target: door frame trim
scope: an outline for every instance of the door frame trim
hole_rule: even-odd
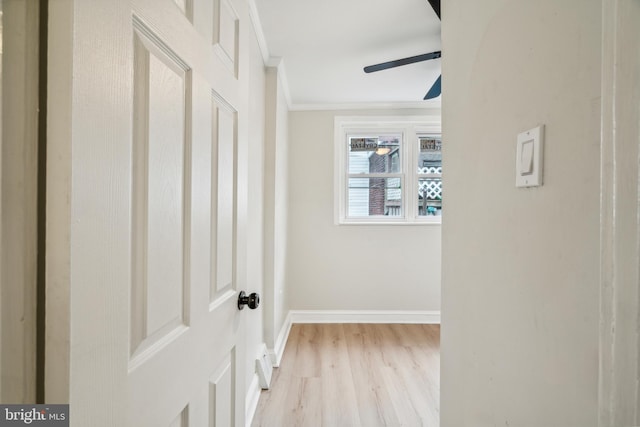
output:
[[[621,425],[634,425],[638,423],[640,360],[640,282],[638,273],[640,268],[640,225],[638,221],[638,204],[627,203],[630,196],[640,200],[639,193],[640,170],[638,166],[638,155],[640,144],[640,127],[634,113],[639,113],[640,85],[633,82],[630,76],[640,72],[640,55],[635,54],[629,43],[640,18],[640,6],[636,0],[602,0],[601,144],[600,233],[600,306],[598,404],[598,426],[603,427],[613,427]],[[633,231],[627,228],[633,222]]]
[[[37,377],[36,373],[37,331],[37,241],[37,203],[38,171],[37,162],[39,137],[38,88],[40,73],[38,64],[40,59],[39,48],[40,2],[13,2],[3,2],[3,60],[2,85],[4,89],[0,100],[6,109],[3,114],[1,160],[1,228],[0,259],[0,320],[1,330],[0,347],[11,351],[0,351],[0,401],[4,403],[32,403],[36,401]]]

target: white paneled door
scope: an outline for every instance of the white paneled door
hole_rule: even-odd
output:
[[[67,67],[53,64],[50,74],[49,104],[59,103],[51,114],[49,157],[61,155],[49,168],[48,252],[68,245],[68,255],[56,255],[48,264],[49,298],[62,298],[63,304],[48,303],[47,323],[50,330],[65,329],[59,313],[69,314],[68,342],[59,342],[60,335],[52,336],[47,341],[47,401],[70,401],[72,425],[172,426],[244,426],[243,312],[236,304],[246,269],[244,255],[246,177],[237,173],[245,155],[244,113],[247,109],[245,28],[248,14],[244,0],[68,0],[50,3],[50,57],[64,58]],[[70,205],[59,202],[66,197]]]

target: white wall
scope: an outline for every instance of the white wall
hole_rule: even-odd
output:
[[[639,178],[640,110],[640,42],[637,36],[640,25],[640,3],[633,0],[603,0],[603,81],[602,95],[603,111],[602,148],[601,267],[600,380],[599,427],[635,426],[640,424],[640,366],[639,362],[640,348],[639,320],[640,316],[639,293],[640,255],[640,225],[638,221]]]
[[[550,1],[461,0],[443,3],[442,19],[443,61],[443,157],[446,188],[443,225],[443,267],[441,425],[445,427],[520,426],[597,426],[598,390],[599,252],[599,162],[601,3],[595,0]],[[515,135],[540,123],[546,124],[544,186],[532,189],[515,189]]]
[[[334,225],[334,181],[333,158],[334,116],[376,116],[433,114],[433,110],[369,110],[365,111],[299,111],[290,113],[289,186],[289,248],[287,266],[287,280],[290,292],[290,308],[296,310],[440,310],[440,225],[370,225]],[[354,259],[354,254],[362,254],[360,258]]]
[[[288,108],[283,75],[283,64],[275,59],[273,66],[267,67],[266,77],[265,130],[265,177],[264,181],[265,203],[265,239],[264,252],[265,296],[268,300],[265,304],[265,342],[268,348],[272,350],[272,359],[275,365],[279,364],[278,355],[282,342],[278,342],[289,307],[285,265],[288,254],[287,237],[289,230],[287,224],[287,208],[289,185],[288,162]]]
[[[274,203],[275,212],[274,231],[274,283],[275,287],[274,298],[274,330],[278,331],[282,328],[286,315],[289,310],[289,298],[285,266],[289,251],[287,244],[288,240],[288,198],[289,186],[288,153],[289,146],[288,125],[289,109],[282,80],[278,79],[275,97],[275,125],[275,146],[270,144],[269,149],[275,149],[275,177],[274,184],[276,189]],[[273,102],[269,108],[273,108]]]

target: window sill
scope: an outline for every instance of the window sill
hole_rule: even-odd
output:
[[[416,221],[396,220],[398,221],[391,220],[387,221],[373,220],[369,221],[365,220],[340,220],[335,224],[341,226],[345,225],[350,226],[350,225],[363,226],[371,225],[380,226],[440,226],[442,222],[440,217],[436,220],[424,220]]]

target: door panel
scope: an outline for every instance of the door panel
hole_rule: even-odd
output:
[[[235,385],[235,351],[232,350],[228,357],[224,358],[219,366],[215,371],[210,380],[209,411],[209,427],[219,427],[236,425],[234,421],[235,415],[235,403],[232,398]]]
[[[130,425],[141,426],[181,425],[186,426],[227,426],[243,424],[244,397],[238,387],[237,358],[239,354],[241,318],[237,309],[236,160],[241,81],[236,78],[238,14],[231,3],[226,3],[223,13],[211,15],[211,34],[220,34],[219,44],[224,43],[224,55],[196,29],[188,18],[190,3],[176,9],[173,1],[134,0],[134,141],[133,251],[135,272],[132,288],[132,344],[141,338],[130,365],[129,384]]]
[[[184,265],[189,265],[188,252],[188,219],[190,215],[189,193],[190,173],[190,153],[187,126],[190,122],[190,69],[165,45],[160,45],[151,32],[139,22],[135,20],[134,46],[134,70],[133,209],[133,266],[131,314],[131,353],[135,355],[166,337],[177,328],[187,325],[189,306],[186,302],[189,274]]]
[[[235,56],[220,56],[184,16],[189,6],[178,8],[168,0],[164,5],[153,2],[153,14],[149,2],[135,2],[134,71],[134,178],[134,236],[135,277],[132,295],[132,344],[139,335],[143,357],[134,361],[130,375],[131,425],[204,425],[225,426],[236,425],[236,363],[238,339],[239,313],[235,305],[237,296],[234,278],[235,252],[236,152],[238,80],[229,78],[229,66],[234,64]],[[209,218],[209,225],[191,218],[191,176],[203,176],[203,171],[191,170],[191,159],[210,158],[210,164],[197,164],[210,172],[209,205],[200,204],[198,214]],[[207,262],[192,262],[189,256],[192,240],[197,249],[209,254]],[[194,93],[211,95],[210,107],[205,108],[190,96]],[[141,417],[140,408],[167,408],[167,415],[146,414]],[[235,32],[221,29],[227,47],[236,43]],[[210,391],[208,402],[197,398],[195,391],[208,386]],[[190,134],[209,137],[190,146]],[[191,418],[189,409],[204,405],[208,410],[193,411]],[[196,419],[197,414],[207,414],[210,420]],[[193,297],[210,294],[207,300]]]
[[[70,314],[69,340],[48,344],[50,389],[63,393],[68,387],[72,418],[78,425],[143,427],[244,425],[244,377],[238,361],[244,357],[243,318],[236,305],[245,260],[237,255],[243,244],[246,214],[241,214],[238,192],[238,149],[242,139],[247,96],[241,57],[246,54],[241,31],[249,16],[243,0],[223,0],[222,7],[211,0],[67,0],[51,4],[52,51],[58,52],[51,81],[67,84],[49,98],[61,106],[54,113],[51,142],[59,158],[51,164],[50,174],[66,179],[50,179],[50,217],[56,223],[48,229],[48,251],[63,255],[50,260],[51,289],[60,293],[65,304],[46,306],[52,330],[64,330],[64,314]],[[68,369],[69,385],[58,386],[53,374]],[[98,415],[105,401],[104,418]]]
[[[214,4],[214,35],[213,42],[214,48],[221,59],[233,75],[237,77],[237,48],[239,20],[236,12],[229,0],[213,0]]]
[[[236,128],[236,112],[214,93],[213,98],[213,132],[212,144],[217,153],[214,164],[214,174],[212,183],[214,206],[212,206],[212,218],[216,218],[213,225],[212,246],[214,253],[212,257],[215,272],[212,276],[211,300],[214,305],[217,299],[232,285],[234,265],[232,256],[233,252],[228,249],[233,247],[234,218],[235,166]]]

